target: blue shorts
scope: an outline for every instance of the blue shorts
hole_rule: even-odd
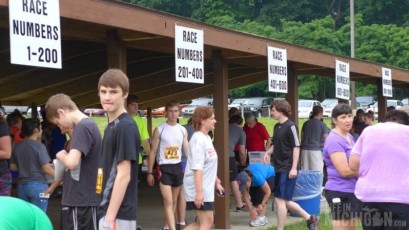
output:
[[[290,179],[289,176],[289,172],[276,172],[275,179],[275,191],[274,193],[275,197],[290,201],[292,200],[296,182],[297,178]]]

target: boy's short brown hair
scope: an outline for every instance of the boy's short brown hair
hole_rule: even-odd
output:
[[[98,90],[99,90],[101,86],[109,87],[114,88],[118,86],[122,89],[123,93],[123,94],[127,94],[129,91],[129,80],[125,73],[122,70],[118,69],[108,69],[107,71],[102,74],[99,80],[98,85]]]
[[[78,110],[77,106],[68,95],[60,93],[52,96],[47,100],[45,107],[46,114],[46,118],[50,121],[54,118],[58,118],[59,116],[57,110],[60,109],[69,111],[73,111]]]
[[[167,102],[165,106],[165,111],[168,111],[169,108],[176,107],[180,109],[180,104],[174,101],[169,101],[171,102]]]
[[[291,115],[291,107],[289,103],[285,100],[274,100],[271,105],[270,108],[273,109],[271,108],[275,107],[276,111],[283,113],[283,115],[287,117]]]

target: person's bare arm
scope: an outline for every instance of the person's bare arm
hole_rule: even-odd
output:
[[[131,161],[129,160],[123,160],[118,163],[117,168],[117,175],[116,175],[109,204],[106,215],[106,218],[111,227],[113,227],[117,216],[118,211],[122,203],[129,183],[131,178]]]
[[[343,177],[347,178],[354,177],[358,176],[358,172],[353,171],[350,167],[348,163],[348,161],[345,152],[335,152],[331,154],[330,153],[330,158],[337,172]]]
[[[294,178],[296,177],[298,173],[297,170],[299,158],[300,152],[300,147],[294,147],[293,150],[293,160],[291,169],[289,174],[289,178]]]
[[[71,170],[75,169],[80,163],[82,154],[82,152],[76,149],[71,149],[68,154],[66,150],[62,150],[60,151],[56,154],[56,158],[61,161],[64,166]]]
[[[352,153],[351,154],[349,160],[349,166],[352,171],[358,175],[359,175],[360,158],[360,157]]]
[[[54,167],[53,169],[49,163],[45,163],[47,164],[42,165],[42,169],[45,174],[53,178],[54,178],[55,174]]]
[[[148,154],[150,153],[150,144],[148,139],[144,139],[143,141],[142,139],[142,146],[145,152]]]
[[[184,157],[188,157],[189,153],[188,135],[186,129],[185,129],[183,141],[183,154],[186,156]]]
[[[148,158],[148,170],[147,181],[148,185],[153,186],[154,184],[154,178],[152,173],[153,171],[153,167],[155,162],[156,154],[159,143],[160,133],[159,135],[159,130],[156,128],[153,134],[152,145],[150,149],[149,155]]]
[[[240,163],[241,165],[245,165],[246,163],[247,155],[245,145],[239,145],[239,153]]]
[[[5,160],[10,159],[12,151],[11,143],[11,139],[10,136],[4,136],[0,138],[0,160]]]

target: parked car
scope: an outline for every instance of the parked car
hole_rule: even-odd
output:
[[[105,113],[104,109],[100,108],[88,108],[84,110],[84,113],[89,116],[96,115],[96,116],[100,116],[105,115]]]
[[[229,109],[233,107],[235,107],[240,110],[241,110],[241,106],[243,106],[244,102],[249,98],[237,98],[233,100],[228,106]]]
[[[321,106],[321,104],[319,101],[315,100],[305,100],[301,99],[303,100],[298,100],[298,117],[301,118],[309,118],[312,113],[313,107],[316,106]]]
[[[248,99],[244,101],[243,106],[244,113],[253,113],[258,117],[264,116],[268,116],[269,114],[269,108],[273,99],[274,98],[264,97],[255,97],[253,98],[248,98]]]
[[[391,99],[389,100],[387,100],[387,104],[386,107],[388,107],[393,106],[396,110],[405,105],[399,100]],[[374,104],[369,107],[366,111],[367,112],[372,111],[374,112],[374,116],[377,120],[378,116],[378,102],[375,102]]]
[[[364,110],[364,111],[368,108],[375,103],[375,97],[373,96],[359,96],[357,97],[356,98],[356,102],[360,104],[360,105]]]
[[[333,109],[338,103],[338,99],[336,98],[326,98],[328,99],[324,99],[321,103],[322,108],[323,106],[323,117],[331,117],[331,114]]]
[[[27,116],[32,116],[32,108],[30,107],[29,106],[26,112]],[[37,114],[40,119],[41,117],[41,108],[39,105],[37,108]]]
[[[405,105],[409,105],[409,98],[405,98],[401,100],[402,104]]]
[[[211,98],[200,98],[192,100],[192,103],[184,108],[183,108],[181,112],[182,116],[192,116],[194,112],[195,109],[200,106],[212,106],[213,104],[213,99]]]
[[[164,116],[166,115],[165,106],[157,108],[156,108],[152,110],[152,116],[158,117],[160,116]],[[189,105],[190,104],[180,104],[179,106],[180,110],[181,110]],[[147,110],[144,110],[143,113],[144,116],[148,115],[147,114]]]
[[[4,105],[3,107],[3,111],[5,114],[9,114],[15,111],[16,109],[20,111],[22,114],[26,114],[27,111],[29,107],[28,106],[24,106],[10,105]]]
[[[321,103],[322,108],[323,106],[323,117],[331,117],[332,111],[335,106],[339,103],[339,100],[336,98],[327,98],[329,99],[324,99]],[[356,102],[356,110],[359,109],[363,109],[365,112],[365,109],[361,106],[359,102]],[[349,104],[351,105],[351,100],[349,100]]]

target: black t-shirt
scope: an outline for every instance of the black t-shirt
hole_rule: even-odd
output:
[[[124,198],[120,207],[116,218],[124,220],[136,220],[137,210],[137,180],[139,152],[140,144],[140,138],[138,129],[136,124],[130,115],[126,113],[123,113],[116,119],[108,124],[105,130],[103,139],[100,159],[99,163],[98,178],[102,172],[102,194],[101,211],[100,215],[105,215],[107,209],[111,198],[113,186],[117,175],[117,166],[120,161],[127,160],[131,160],[131,178],[126,191]]]
[[[64,182],[62,204],[68,206],[99,206],[99,196],[95,193],[98,163],[98,158],[100,153],[102,137],[96,123],[89,118],[85,118],[75,125],[72,136],[71,143],[71,149],[75,149],[81,151],[82,153],[80,165],[75,170],[67,170],[64,174]]]
[[[298,136],[298,130],[292,121],[288,120],[282,124],[278,123],[274,126],[274,132],[273,141],[274,149],[272,158],[273,160],[273,164],[275,168],[276,172],[288,172],[291,170],[293,159],[293,147],[300,147],[300,142]]]
[[[5,136],[10,136],[10,133],[9,128],[6,122],[2,121],[0,121],[0,138],[4,137]],[[0,160],[0,174],[10,173],[9,167],[8,160]]]

